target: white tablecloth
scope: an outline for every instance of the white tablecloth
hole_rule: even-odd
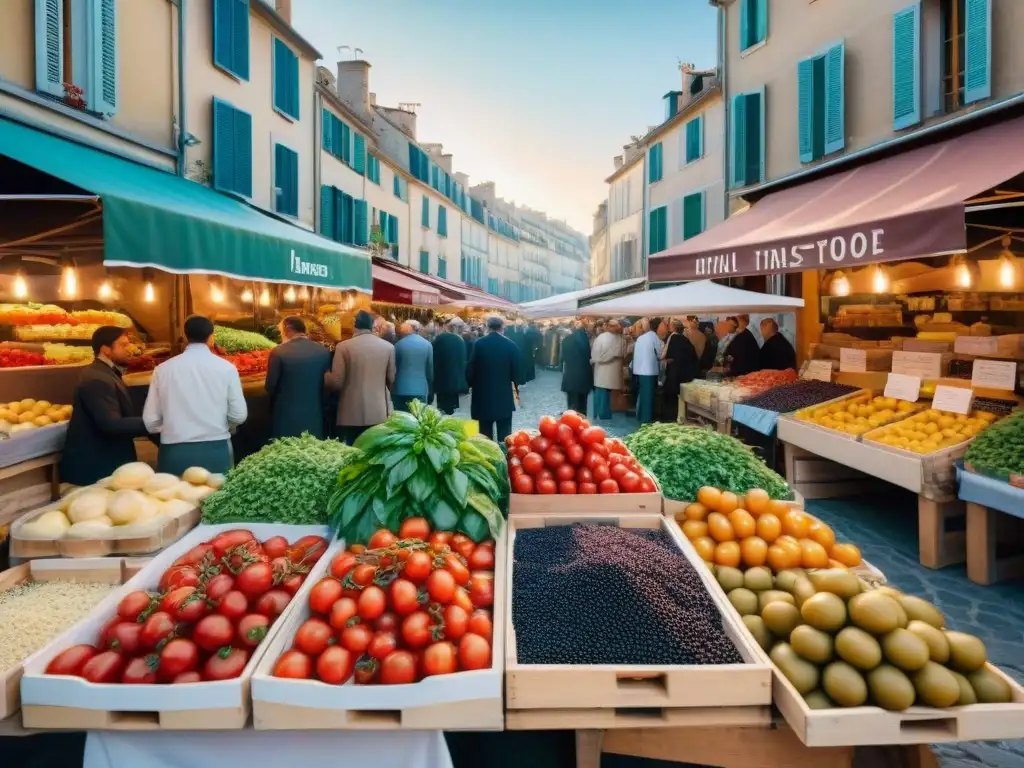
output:
[[[224,768],[228,766],[244,766],[248,768],[297,768],[301,766],[376,766],[380,768],[453,768],[443,733],[435,731],[263,731],[243,730],[228,732],[89,732],[86,743],[83,768]]]

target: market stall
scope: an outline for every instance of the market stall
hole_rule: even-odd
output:
[[[556,295],[520,304],[521,312],[525,318],[534,319],[571,318],[577,315],[580,307],[606,299],[642,290],[647,282],[644,277],[637,277]]]

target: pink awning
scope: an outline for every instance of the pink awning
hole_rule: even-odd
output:
[[[504,299],[497,297],[465,284],[446,280],[432,275],[419,273],[397,264],[390,263],[385,260],[374,260],[374,270],[381,269],[390,274],[396,274],[434,287],[439,291],[441,296],[451,300],[445,304],[454,307],[478,307],[514,311],[518,311],[518,306]]]
[[[441,301],[441,295],[438,289],[419,280],[395,271],[386,269],[378,264],[372,264],[373,298],[377,300],[395,303],[428,306],[439,305]]]

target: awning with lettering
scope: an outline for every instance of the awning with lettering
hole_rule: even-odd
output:
[[[374,263],[372,267],[373,287],[373,299],[377,301],[422,306],[438,306],[441,302],[440,290],[412,277],[383,267]]]
[[[965,201],[1024,172],[1024,118],[1018,118],[882,159],[849,170],[769,194],[746,210],[701,234],[649,258],[649,278],[653,283],[804,271],[810,269],[847,267],[956,252],[966,249]]]
[[[263,213],[244,202],[175,175],[143,165],[0,118],[0,154],[100,197],[102,208],[104,263],[112,266],[151,267],[180,274],[195,273],[218,274],[236,278],[371,292],[371,262],[365,253]]]

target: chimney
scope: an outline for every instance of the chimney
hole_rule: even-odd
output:
[[[468,190],[469,186],[469,179],[468,174],[461,172],[455,172],[454,176],[456,183],[460,184],[463,188]]]
[[[453,156],[450,152],[445,154],[442,154],[438,163],[447,173],[451,174],[453,165]]]
[[[337,62],[337,91],[340,99],[350,105],[360,114],[368,114],[370,110],[369,90],[368,89],[370,64],[362,60],[346,60]]]
[[[613,161],[614,169],[616,170],[620,169],[623,165],[623,155],[613,157]]]
[[[438,162],[443,152],[443,144],[436,142],[432,142],[428,143],[423,143],[419,146],[426,152],[430,158],[436,162]]]
[[[277,13],[291,26],[292,21],[292,0],[275,0],[274,6]]]
[[[375,93],[371,92],[369,95],[369,103],[371,107],[375,107],[377,103],[377,97]]]
[[[336,79],[333,73],[328,68],[318,65],[316,73],[317,82],[327,87],[331,90],[337,92]]]
[[[416,140],[416,130],[417,116],[415,112],[407,109],[388,107],[383,107],[378,105],[376,109],[395,125],[409,138],[415,142]]]

